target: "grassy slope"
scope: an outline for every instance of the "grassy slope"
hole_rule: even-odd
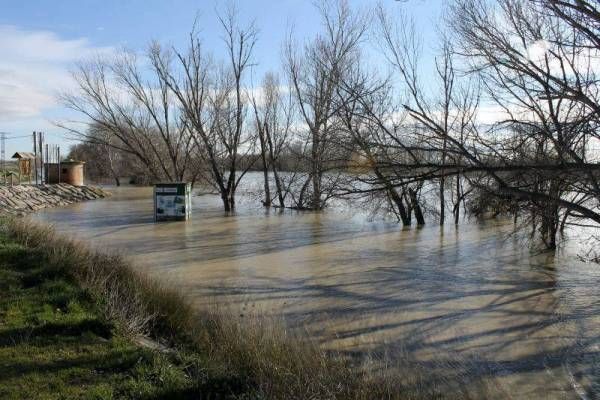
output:
[[[203,388],[195,370],[199,360],[189,357],[162,354],[135,344],[105,319],[99,307],[90,296],[60,271],[48,268],[40,255],[31,250],[11,242],[4,235],[0,239],[0,399],[44,399],[67,398],[103,399],[120,398],[196,398]]]

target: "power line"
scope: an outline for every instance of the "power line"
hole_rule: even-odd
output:
[[[30,138],[30,135],[24,135],[20,136],[12,136],[6,137],[6,140],[20,139],[25,138]]]
[[[0,134],[6,137],[6,140],[16,139],[25,138],[29,138],[30,136],[29,134],[25,135],[19,135],[13,132],[0,131]]]
[[[2,134],[6,135],[6,140],[19,139],[25,138],[29,138],[32,136],[29,134],[23,135],[19,135],[17,132],[0,131],[0,134]],[[59,133],[53,132],[45,132],[45,134],[47,134],[61,138],[65,138]],[[13,135],[17,135],[18,136],[13,136]]]

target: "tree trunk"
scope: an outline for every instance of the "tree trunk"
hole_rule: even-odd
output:
[[[378,179],[379,179],[385,182],[386,190],[389,197],[397,208],[403,225],[407,226],[411,226],[411,219],[409,214],[408,214],[401,197],[396,190],[390,183],[377,167],[375,167],[374,171]]]
[[[114,167],[114,163],[113,158],[111,154],[111,150],[109,146],[105,146],[105,151],[107,152],[109,164],[109,168],[113,177],[115,181],[116,186],[119,187],[120,185],[120,180],[118,176],[118,174]]]
[[[263,202],[264,206],[269,207],[271,206],[271,198],[269,184],[269,175],[268,170],[266,167],[263,171],[264,179],[264,184],[265,198]]]
[[[420,207],[416,193],[415,189],[409,188],[408,190],[411,199],[412,207],[414,211],[415,217],[417,221],[417,225],[423,225],[426,223],[425,222],[422,211]]]
[[[277,194],[278,199],[280,204],[280,207],[285,207],[284,199],[282,191],[280,178],[276,168],[274,164],[272,167],[273,175],[274,173],[274,178]]]
[[[222,192],[221,197],[223,203],[224,211],[228,212],[231,211],[231,210],[227,194]]]
[[[301,188],[298,199],[297,206],[300,210],[304,208],[304,199],[306,192],[307,189],[309,185],[312,180],[312,176],[309,175],[309,176]]]
[[[234,211],[235,207],[235,197],[234,192],[230,194],[226,192],[222,192],[221,194],[221,198],[223,203],[224,211],[228,212],[233,211]]]
[[[264,130],[259,127],[259,137],[261,152],[262,168],[263,166],[264,184],[265,198],[263,202],[263,206],[270,207],[271,205],[271,199],[269,183],[269,171],[267,159],[267,152],[264,134]]]
[[[318,167],[317,167],[313,170],[314,172],[312,181],[313,185],[312,208],[315,210],[320,210],[321,208],[321,188],[320,175],[318,171]]]
[[[395,204],[398,209],[399,214],[401,219],[404,226],[411,226],[411,220],[410,216],[407,212],[401,197],[393,187],[389,187],[388,192],[390,197]]]
[[[440,190],[439,194],[440,198],[440,225],[444,225],[445,215],[445,195],[444,191],[445,179],[446,178],[442,177],[440,179]]]
[[[283,192],[281,185],[281,181],[277,170],[277,166],[275,160],[272,137],[269,129],[265,130],[266,141],[268,146],[269,154],[269,163],[271,167],[274,176],[275,186],[277,193],[277,195],[281,208],[285,208]]]
[[[312,143],[311,156],[312,160],[311,171],[313,187],[312,202],[312,208],[315,210],[321,210],[321,181],[319,149],[320,145],[319,136],[319,132],[313,132],[312,137]]]
[[[458,225],[460,220],[460,211],[461,193],[460,188],[461,190],[460,181],[460,173],[456,178],[456,203],[454,206],[454,221],[456,225]]]

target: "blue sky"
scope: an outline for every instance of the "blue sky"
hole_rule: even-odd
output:
[[[57,93],[72,85],[68,71],[76,61],[96,53],[125,46],[134,50],[143,50],[151,39],[183,48],[188,33],[196,16],[205,45],[217,55],[221,47],[220,28],[215,16],[215,9],[224,7],[224,2],[209,0],[54,0],[30,0],[24,1],[0,0],[0,131],[10,132],[10,136],[28,135],[35,129],[47,132],[48,142],[60,144],[64,150],[72,143],[64,138],[62,132],[51,122],[74,117],[64,110],[56,98]],[[255,75],[258,82],[264,71],[279,69],[281,44],[291,24],[300,37],[309,37],[319,29],[319,16],[311,0],[239,0],[238,5],[242,21],[254,20],[259,30],[259,39],[255,53]],[[431,55],[430,49],[435,36],[434,26],[445,0],[411,0],[405,1],[381,0],[392,11],[403,10],[413,17],[425,38],[425,54]],[[8,157],[18,150],[31,150],[30,139],[7,140]],[[376,3],[369,0],[349,0],[354,7],[367,7]]]

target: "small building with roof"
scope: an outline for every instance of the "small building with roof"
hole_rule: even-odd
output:
[[[25,177],[27,177],[28,181],[31,181],[31,177],[33,170],[33,165],[36,158],[34,154],[30,152],[16,152],[12,157],[12,159],[16,159],[18,164],[19,178],[19,183]]]

